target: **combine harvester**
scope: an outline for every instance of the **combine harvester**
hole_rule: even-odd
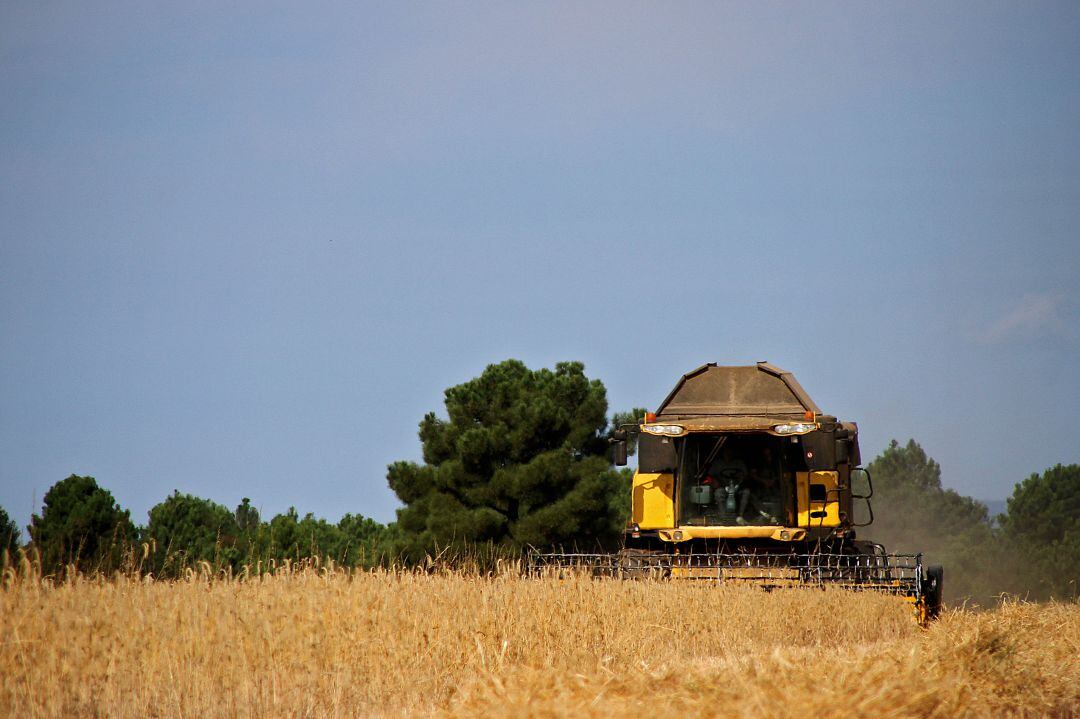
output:
[[[639,425],[625,425],[614,433],[615,464],[626,465],[629,435],[637,435],[638,467],[632,483],[632,517],[626,528],[623,550],[613,554],[566,552],[532,554],[531,563],[536,570],[583,570],[599,575],[626,577],[652,576],[751,583],[767,589],[798,586],[832,586],[892,593],[911,601],[920,624],[937,616],[941,607],[942,567],[923,565],[921,554],[888,554],[881,544],[856,538],[856,530],[873,522],[871,476],[860,465],[857,425],[823,414],[792,374],[762,361],[753,366],[720,367],[710,363],[684,375],[659,408]],[[855,510],[858,505],[864,522],[855,522]]]

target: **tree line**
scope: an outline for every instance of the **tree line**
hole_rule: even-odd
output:
[[[233,510],[209,500],[175,492],[149,511],[147,524],[137,527],[108,491],[90,477],[72,475],[53,486],[45,496],[41,514],[32,516],[28,545],[47,573],[133,568],[162,577],[175,576],[198,564],[217,571],[268,570],[287,562],[329,560],[348,567],[420,563],[445,551],[510,556],[526,547],[558,546],[608,550],[617,548],[629,513],[630,470],[613,467],[607,454],[607,437],[622,423],[640,420],[643,409],[609,415],[605,388],[599,380],[586,377],[582,363],[567,362],[533,371],[515,359],[488,366],[480,376],[444,391],[445,419],[430,411],[418,425],[423,462],[398,461],[388,466],[387,483],[404,505],[388,526],[354,513],[334,523],[291,509],[266,521],[245,497]],[[1017,483],[1004,515],[990,517],[986,505],[942,486],[940,466],[912,439],[904,446],[894,440],[868,467],[874,482],[874,523],[859,535],[882,543],[892,552],[923,552],[928,562],[946,565],[948,596],[986,601],[1003,592],[1036,598],[1077,596],[1080,573],[1080,464],[1058,465]],[[18,527],[0,507],[0,547],[11,558],[20,546]]]
[[[208,566],[214,571],[271,570],[286,563],[315,559],[331,560],[348,567],[369,567],[382,561],[381,545],[390,534],[387,527],[361,515],[347,514],[335,524],[306,513],[302,518],[293,507],[265,522],[247,497],[232,510],[211,500],[176,491],[149,511],[146,525],[135,526],[128,510],[121,508],[111,493],[89,476],[71,475],[52,486],[46,493],[41,513],[33,515],[28,529],[30,540],[24,549],[33,554],[45,573],[58,574],[69,568],[83,572],[138,571],[160,577],[179,577],[186,569]],[[10,562],[19,547],[17,527],[0,507],[0,531]]]
[[[972,599],[986,606],[1002,593],[1035,599],[1080,597],[1080,464],[1058,465],[1032,475],[1015,485],[1005,513],[992,517],[984,503],[942,486],[941,468],[913,438],[903,446],[895,440],[867,466],[872,476],[874,522],[859,535],[880,542],[892,552],[923,552],[928,563],[944,565],[946,595],[950,600]]]

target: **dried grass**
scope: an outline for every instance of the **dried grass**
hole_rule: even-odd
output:
[[[1080,604],[1008,604],[989,612],[949,611],[927,631],[918,628],[902,600],[873,594],[812,590],[762,592],[752,588],[652,581],[521,579],[512,572],[493,577],[401,571],[350,572],[310,568],[251,578],[217,578],[191,573],[181,582],[146,581],[127,574],[106,578],[77,577],[54,585],[29,571],[7,573],[0,595],[0,716],[150,717],[398,716],[402,715],[583,717],[616,715],[763,716],[895,716],[1074,715],[1080,703]]]

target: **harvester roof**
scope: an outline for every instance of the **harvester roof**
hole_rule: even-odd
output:
[[[714,363],[706,364],[683,376],[656,412],[656,422],[678,420],[687,427],[745,429],[768,425],[777,420],[804,418],[809,411],[818,416],[821,411],[791,373],[763,361],[751,366],[718,366]]]

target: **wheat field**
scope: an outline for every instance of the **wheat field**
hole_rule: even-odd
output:
[[[24,717],[314,717],[400,716],[587,717],[670,715],[751,717],[804,715],[832,717],[1074,716],[1080,709],[1080,604],[1005,604],[991,611],[950,610],[928,629],[919,629],[903,601],[876,594],[813,590],[763,592],[754,588],[681,582],[522,578],[510,570],[499,576],[395,570],[356,573],[313,567],[254,577],[222,578],[191,572],[186,580],[167,582],[122,575],[50,581],[25,568],[6,572],[0,592],[0,715]]]

